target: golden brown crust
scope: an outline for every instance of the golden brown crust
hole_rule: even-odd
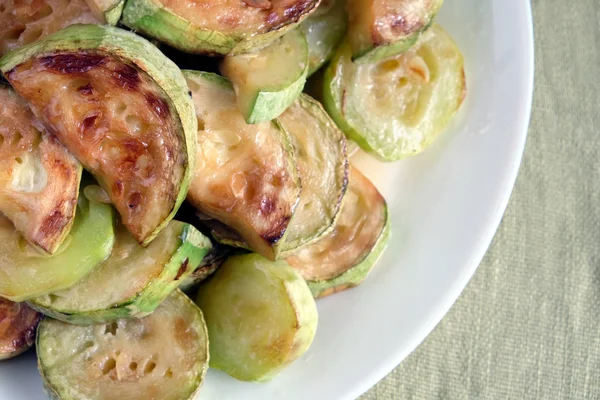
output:
[[[35,335],[37,326],[42,317],[42,315],[33,310],[24,303],[15,303],[0,297],[0,360],[10,358],[22,353],[31,347],[35,341]]]

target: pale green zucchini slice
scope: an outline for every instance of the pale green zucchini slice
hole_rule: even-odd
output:
[[[30,45],[11,52],[0,60],[0,68],[15,90],[29,102],[34,111],[65,146],[95,177],[111,198],[125,226],[142,245],[147,245],[172,218],[186,196],[194,162],[197,126],[192,103],[185,80],[177,66],[146,40],[129,32],[114,27],[93,25],[73,25]]]
[[[122,319],[105,324],[86,326],[73,325],[45,317],[39,325],[36,342],[38,365],[45,388],[53,400],[135,400],[144,399],[177,400],[192,400],[200,387],[207,369],[209,359],[207,330],[202,313],[198,307],[178,290],[173,293],[149,316],[139,319]]]
[[[15,303],[6,299],[0,298],[0,360],[5,360],[16,357],[31,348],[34,343],[37,326],[42,316],[24,303]]]
[[[172,220],[146,248],[140,246],[137,242],[121,224],[116,227],[116,239],[110,257],[83,279],[68,289],[32,299],[29,304],[35,309],[56,319],[73,324],[84,325],[103,323],[122,318],[143,317],[151,313],[178,287],[181,282],[192,274],[212,247],[209,239],[204,236],[189,224]]]
[[[128,0],[123,11],[122,23],[135,30],[185,52],[223,55],[248,53],[261,49],[279,37],[292,30],[318,6],[320,0],[204,0],[200,2],[192,0]]]
[[[348,9],[349,19],[348,38],[353,60],[360,63],[371,63],[395,56],[407,50],[417,42],[419,35],[431,25],[435,16],[443,4],[443,0],[348,0]]]
[[[47,253],[54,253],[67,236],[72,226],[74,219],[82,171],[81,164],[55,139],[49,135],[23,99],[7,86],[0,84],[0,212],[10,219],[18,230],[29,243]]]
[[[272,378],[309,348],[316,332],[318,317],[316,306],[310,291],[300,275],[283,261],[272,262],[257,254],[248,254],[229,258],[214,275],[210,280],[200,286],[196,302],[202,310],[206,319],[210,340],[211,367],[219,369],[238,379],[248,381],[265,381]]]
[[[332,58],[338,45],[345,36],[347,29],[347,21],[348,17],[345,10],[346,4],[346,0],[323,0],[316,11],[312,14],[301,24],[301,28],[304,32],[308,43],[309,57],[309,70],[308,75],[310,76]]]
[[[278,256],[287,231],[288,225],[300,198],[300,183],[293,150],[288,136],[275,121],[252,125],[246,124],[235,104],[235,95],[230,83],[224,78],[210,73],[184,71],[192,92],[199,126],[197,154],[195,172],[187,198],[192,205],[203,213],[222,222],[237,231],[253,250],[272,260]]]
[[[347,44],[341,47],[326,72],[324,82],[324,105],[339,127],[364,150],[385,161],[394,161],[419,153],[432,143],[439,133],[444,130],[462,104],[466,91],[463,56],[450,36],[439,25],[435,25],[422,35],[418,43],[408,51],[399,56],[377,63],[367,64],[351,63],[350,50]]]
[[[265,48],[253,53],[225,57],[220,66],[220,70],[223,75],[231,80],[236,94],[237,106],[248,124],[253,124],[270,121],[283,113],[298,97],[304,87],[309,69],[308,46],[303,30],[296,29],[280,38]]]
[[[368,275],[386,248],[390,232],[390,222],[385,200],[372,183],[354,167],[351,172],[348,192],[344,200],[340,214],[333,230],[327,235],[317,242],[301,249],[291,257],[286,258],[287,262],[305,278],[311,291],[315,297],[323,297],[359,285]]]
[[[70,233],[54,255],[50,256],[39,251],[25,241],[8,219],[0,216],[0,296],[13,301],[22,301],[68,288],[83,278],[109,256],[114,242],[113,215],[111,206],[90,201],[85,196],[79,195],[75,219]]]
[[[109,25],[117,25],[121,17],[122,12],[125,4],[125,0],[85,0],[92,11],[97,18],[105,23]]]

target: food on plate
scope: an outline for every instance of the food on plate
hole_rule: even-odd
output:
[[[236,96],[237,106],[247,123],[252,124],[269,121],[281,115],[298,97],[302,91],[305,84],[309,68],[309,58],[308,45],[303,30],[296,29],[276,40],[267,47],[252,53],[224,57],[220,67],[220,72],[232,81]]]
[[[117,25],[121,17],[121,16],[125,2],[125,0],[85,0],[92,11],[97,18],[105,23],[109,25]]]
[[[47,318],[43,319],[39,326],[36,342],[39,369],[43,379],[44,386],[52,399],[123,400],[146,399],[177,400],[191,400],[200,386],[208,366],[208,339],[206,327],[202,313],[198,307],[180,291],[176,291],[163,302],[153,314],[141,319],[122,319],[105,324],[78,326]]]
[[[0,68],[15,90],[28,101],[36,115],[40,116],[49,129],[98,181],[109,195],[124,224],[136,239],[144,246],[151,242],[173,216],[185,198],[194,162],[196,138],[196,120],[186,82],[177,66],[146,40],[129,32],[114,27],[93,25],[73,25],[55,34],[5,55],[0,61]]]
[[[22,301],[68,288],[87,275],[110,255],[114,241],[113,214],[111,206],[88,200],[85,196],[79,195],[76,214],[70,233],[54,255],[50,256],[41,252],[29,244],[16,230],[9,220],[0,215],[0,296],[13,301]]]
[[[142,317],[149,315],[178,287],[179,283],[191,275],[201,263],[211,248],[210,241],[192,226],[178,221],[172,220],[146,248],[142,247],[120,223],[116,228],[116,239],[110,256],[90,274],[68,289],[32,299],[30,303],[32,307],[47,315],[65,322],[81,325],[104,323],[121,318]]]
[[[200,2],[189,0],[128,0],[123,11],[122,23],[129,27],[146,35],[157,39],[183,51],[191,53],[200,53],[217,55],[238,54],[255,51],[264,47],[274,40],[293,29],[318,6],[320,0],[208,0]]]
[[[364,150],[385,161],[393,161],[422,152],[449,123],[463,102],[466,90],[463,56],[453,40],[439,25],[434,25],[422,35],[415,46],[400,55],[378,62],[362,64],[352,63],[349,43],[342,44],[326,71],[324,81],[324,105],[339,127]]]
[[[0,360],[6,360],[17,356],[31,348],[34,342],[37,327],[42,315],[33,310],[24,303],[17,303],[1,298],[0,299]]]
[[[228,80],[217,75],[203,72],[184,71],[192,92],[199,126],[196,165],[187,200],[201,212],[230,226],[256,251],[271,259],[275,259],[278,255],[287,232],[289,222],[300,199],[300,183],[295,159],[289,136],[276,121],[252,125],[246,124],[236,107],[234,90]]]
[[[340,213],[334,228],[331,232],[315,243],[305,247],[286,259],[289,265],[298,271],[307,282],[310,289],[315,297],[323,297],[358,285],[365,279],[383,252],[387,244],[390,233],[390,224],[386,201],[371,182],[355,168],[351,168],[348,192],[344,199]]]
[[[257,254],[250,254],[231,257],[226,261],[210,280],[200,286],[196,302],[202,310],[205,316],[210,339],[210,366],[221,370],[240,380],[251,381],[265,381],[270,379],[305,352],[311,344],[316,332],[318,317],[316,306],[310,291],[300,275],[283,261],[272,262]]]
[[[77,24],[87,24],[102,23],[102,19],[97,17],[86,3],[86,0],[1,0],[0,9],[0,56],[12,50],[40,39],[70,25]]]
[[[348,39],[352,60],[362,63],[380,61],[387,58],[395,56],[409,49],[418,39],[420,34],[426,30],[432,23],[435,16],[443,4],[443,0],[348,0],[348,5],[347,9],[349,18]]]
[[[81,164],[54,138],[45,129],[24,100],[6,85],[0,84],[0,212],[12,222],[19,233],[31,244],[44,252],[51,254],[56,252],[69,233],[74,221],[82,169]]]

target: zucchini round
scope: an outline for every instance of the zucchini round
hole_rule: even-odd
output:
[[[324,98],[325,107],[341,129],[364,150],[384,161],[395,161],[421,152],[444,130],[461,105],[466,93],[463,56],[450,36],[438,25],[434,25],[420,37],[419,43],[403,54],[378,63],[360,64],[352,63],[348,43],[340,48],[325,73]]]
[[[385,200],[372,183],[355,168],[351,168],[351,173],[348,193],[345,198],[335,228],[326,236],[317,242],[301,249],[290,257],[285,260],[302,275],[315,297],[323,297],[358,285],[364,280],[375,265],[387,245],[390,232],[390,222]]]
[[[300,198],[300,183],[293,150],[286,132],[275,122],[247,125],[235,105],[235,95],[230,83],[224,78],[210,73],[184,71],[192,92],[200,129],[198,133],[197,161],[194,175],[187,198],[190,203],[203,213],[222,222],[237,231],[253,250],[272,260],[278,256],[287,231],[288,225]]]
[[[318,6],[320,0],[205,0],[200,2],[191,0],[128,0],[123,11],[122,23],[131,28],[188,53],[218,54],[222,55],[247,53],[259,50],[295,27]]]
[[[6,299],[0,298],[0,360],[10,359],[19,355],[31,348],[34,342],[36,329],[42,316],[24,303],[15,303]]]
[[[115,243],[111,255],[90,274],[68,289],[32,299],[29,304],[35,309],[58,320],[79,325],[87,325],[95,323],[104,323],[121,318],[143,317],[153,312],[178,286],[183,281],[195,271],[211,248],[210,241],[192,226],[173,219],[147,248],[142,248],[122,225],[117,226]]]
[[[237,106],[247,123],[252,124],[269,121],[281,115],[299,96],[305,85],[309,67],[308,56],[308,45],[303,30],[296,29],[276,40],[265,48],[253,53],[225,57],[220,66],[220,70],[223,75],[231,80],[236,94]]]
[[[18,230],[29,243],[47,253],[54,253],[67,236],[72,226],[74,219],[82,171],[81,164],[57,141],[46,132],[41,123],[33,114],[26,102],[7,86],[0,84],[0,212],[10,219]]]
[[[210,339],[211,367],[219,369],[238,379],[248,381],[265,381],[271,379],[285,367],[295,360],[309,348],[316,332],[318,317],[316,306],[310,291],[301,276],[283,261],[272,262],[256,254],[248,254],[229,258],[214,275],[210,280],[200,286],[196,302],[205,314]]]
[[[172,400],[192,400],[201,384],[208,366],[208,336],[202,313],[193,302],[178,290],[170,296],[150,315],[141,319],[122,319],[106,324],[78,326],[47,318],[43,319],[39,326],[36,341],[39,368],[45,388],[52,399],[69,400],[126,400],[149,399]]]
[[[74,25],[30,45],[11,52],[0,60],[0,68],[17,92],[23,96],[56,136],[67,148],[96,178],[109,195],[124,224],[138,241],[145,246],[154,238],[173,216],[185,198],[194,163],[197,126],[192,103],[185,80],[177,66],[169,60],[154,46],[144,39],[129,32],[113,27],[93,25]]]
[[[110,255],[114,243],[113,214],[111,206],[90,201],[81,194],[78,201],[75,219],[70,233],[54,255],[50,256],[43,254],[28,244],[16,230],[8,219],[0,216],[0,296],[15,301],[22,301],[68,288],[88,274]]]

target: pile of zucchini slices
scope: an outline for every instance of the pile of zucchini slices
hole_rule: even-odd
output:
[[[444,130],[460,106],[466,94],[462,55],[449,35],[432,21],[443,0],[128,0],[7,0],[0,5],[0,189],[0,359],[12,358],[35,345],[44,387],[52,399],[193,399],[210,364],[243,381],[268,381],[308,350],[316,334],[318,317],[315,299],[359,285],[375,266],[391,235],[387,203],[373,183],[353,163],[350,149],[359,148],[382,161],[395,161],[421,152]]]

